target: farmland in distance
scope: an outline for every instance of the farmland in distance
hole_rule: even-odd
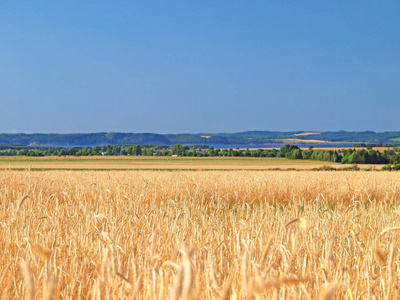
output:
[[[73,157],[69,156],[63,157],[54,156],[46,157],[21,157],[19,156],[11,157],[4,156],[0,158],[0,169],[39,170],[144,170],[267,170],[280,169],[285,170],[289,169],[304,170],[309,170],[322,168],[325,166],[338,169],[348,168],[349,165],[324,161],[302,160],[292,160],[284,158],[260,158],[238,157],[166,157],[132,156],[107,156]],[[366,169],[380,169],[381,165],[359,165],[358,167]]]

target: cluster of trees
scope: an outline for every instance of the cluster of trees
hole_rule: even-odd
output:
[[[222,156],[245,157],[284,157],[290,159],[307,159],[321,161],[340,162],[344,164],[391,164],[396,165],[400,164],[400,147],[393,147],[392,149],[384,150],[383,153],[380,152],[371,148],[365,149],[314,150],[312,146],[305,150],[301,150],[298,146],[292,145],[285,145],[278,150],[274,149],[263,150],[261,149],[254,150],[224,149],[215,149],[211,146],[206,150],[199,150],[196,146],[190,147],[178,144],[171,147],[170,150],[162,153],[154,152],[158,155],[169,155],[174,154],[182,156]]]
[[[343,157],[341,161],[345,164],[385,164],[389,163],[390,159],[386,155],[382,155],[379,151],[376,151],[371,149],[365,150],[366,149],[357,150],[349,149],[343,151]]]
[[[355,148],[364,148],[369,147],[367,148],[378,147],[395,147],[398,145],[391,143],[392,144],[382,143],[372,143],[374,144],[366,143],[354,143],[353,146]]]
[[[277,157],[285,157],[291,159],[308,159],[322,161],[340,162],[344,164],[393,164],[395,165],[400,164],[400,147],[395,147],[383,151],[382,153],[371,148],[363,149],[353,149],[323,150],[313,150],[313,146],[306,150],[301,150],[296,146],[290,145],[286,145],[280,149],[276,156]]]
[[[16,145],[0,145],[0,155],[7,156],[77,156],[107,155],[143,155],[142,149],[140,145],[132,145],[128,146],[112,145],[99,146],[89,147],[90,146],[82,147],[69,147],[71,148],[63,147],[31,147]],[[153,155],[152,148],[162,147],[164,146],[156,146],[149,149],[145,149],[147,155]],[[168,148],[167,145],[163,147]]]
[[[204,145],[191,146],[176,144],[172,146],[154,145],[111,145],[88,147],[72,147],[68,148],[64,147],[28,147],[21,145],[0,145],[0,155],[17,156],[49,156],[53,155],[64,156],[80,156],[103,155],[111,156],[115,155],[152,156],[170,156],[170,155],[198,157],[216,156],[239,157],[282,157],[290,159],[307,159],[320,161],[341,162],[344,164],[388,164],[397,166],[400,165],[400,147],[393,147],[383,151],[382,153],[371,148],[363,149],[313,150],[313,146],[306,150],[301,149],[295,145],[285,145],[279,149],[259,149],[255,150],[243,149],[218,149]]]

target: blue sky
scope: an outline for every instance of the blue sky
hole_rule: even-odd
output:
[[[57,132],[61,133],[110,131],[171,133],[198,132],[235,132],[249,130],[276,130],[280,131],[307,130],[391,131],[400,129],[400,1],[158,1],[16,1],[0,0],[0,132]]]

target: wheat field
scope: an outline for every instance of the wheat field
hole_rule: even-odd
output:
[[[338,171],[334,172],[288,171],[212,171],[194,172],[184,171],[170,172],[148,171],[57,171],[35,172],[1,171],[0,177],[0,299],[319,299],[399,299],[400,261],[399,240],[400,230],[400,172]]]

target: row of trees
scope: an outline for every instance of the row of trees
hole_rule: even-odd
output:
[[[380,152],[371,148],[365,149],[346,149],[334,151],[335,150],[315,150],[311,147],[307,150],[301,150],[296,146],[290,145],[286,145],[280,149],[279,153],[283,154],[285,158],[294,159],[308,159],[322,161],[341,162],[344,164],[400,164],[400,151],[399,147],[394,147],[391,149],[384,150],[383,153]],[[277,155],[277,157],[283,157],[278,155]]]
[[[68,148],[58,147],[36,147],[16,146],[12,146],[8,147],[2,146],[0,150],[0,155],[7,156],[81,156],[104,155],[143,155],[142,149],[140,145],[122,146],[105,145],[107,146],[81,147],[72,147]],[[146,148],[146,155],[153,155],[153,150]]]
[[[84,156],[101,155],[112,156],[116,155],[147,156],[167,156],[171,155],[196,157],[213,156],[244,157],[282,157],[290,159],[306,159],[322,161],[341,162],[344,164],[400,164],[400,148],[396,147],[386,150],[381,153],[371,148],[366,149],[320,150],[315,150],[311,147],[305,151],[294,145],[286,145],[278,149],[259,149],[255,150],[243,149],[217,149],[203,145],[191,146],[177,144],[172,146],[148,145],[110,145],[90,147],[73,147],[69,148],[57,147],[45,147],[5,146],[3,145],[0,150],[0,155],[17,156],[49,156],[53,155],[64,156]]]

